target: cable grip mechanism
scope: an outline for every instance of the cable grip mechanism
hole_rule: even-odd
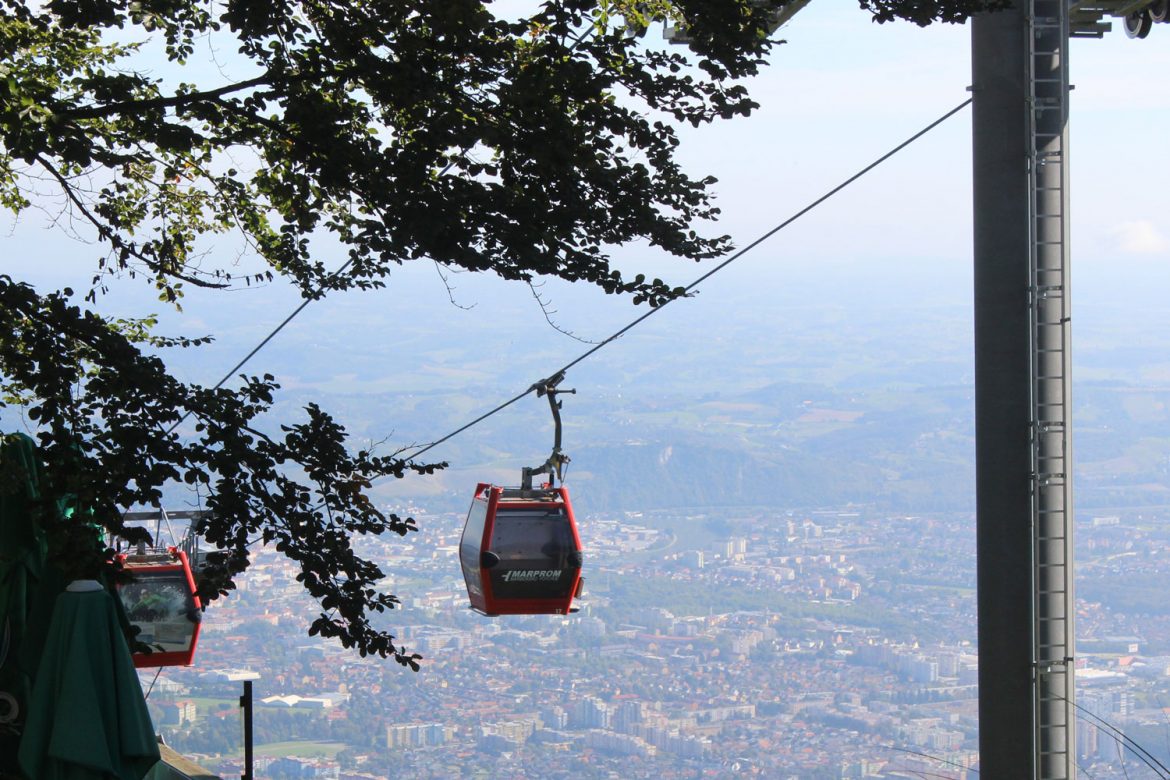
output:
[[[562,450],[562,424],[560,412],[563,402],[556,400],[556,396],[563,393],[576,394],[576,389],[558,389],[558,385],[565,379],[564,371],[561,371],[534,384],[528,389],[536,391],[538,397],[545,396],[548,400],[554,423],[554,442],[552,452],[546,461],[539,466],[522,468],[521,490],[527,492],[532,490],[533,475],[548,474],[549,478],[548,487],[555,487],[557,481],[563,481],[564,466],[571,460]]]

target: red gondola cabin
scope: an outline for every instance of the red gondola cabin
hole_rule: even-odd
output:
[[[136,667],[150,667],[190,665],[196,649],[202,614],[200,602],[186,553],[173,547],[158,553],[126,555],[122,559],[123,566],[133,575],[134,580],[119,587],[119,594],[129,621],[139,629],[137,639],[151,648],[151,652],[133,652],[132,657]]]
[[[567,490],[563,487],[530,490],[508,489],[482,483],[477,486],[460,543],[460,558],[472,609],[489,616],[509,614],[565,614],[570,612],[573,599],[581,593],[582,550]]]

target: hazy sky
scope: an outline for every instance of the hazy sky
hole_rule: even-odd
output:
[[[694,173],[714,173],[724,216],[719,227],[743,245],[964,99],[969,81],[969,27],[938,26],[922,29],[907,23],[876,25],[850,1],[817,0],[776,35],[789,41],[773,50],[771,67],[749,86],[761,108],[754,116],[686,133],[682,158]],[[770,291],[833,302],[861,300],[880,308],[884,295],[926,297],[967,305],[970,297],[970,116],[969,109],[715,278],[697,301],[679,303],[679,307],[733,308],[746,286],[766,299]],[[1162,192],[1170,170],[1165,150],[1170,117],[1170,25],[1158,25],[1145,41],[1129,40],[1119,28],[1102,39],[1073,41],[1072,158],[1074,313],[1137,294],[1159,303],[1170,290],[1170,209]],[[478,306],[469,313],[452,308],[433,268],[426,264],[396,276],[389,290],[313,304],[293,327],[324,328],[337,308],[369,307],[371,321],[407,310],[457,334],[497,307],[528,307],[532,329],[516,338],[564,339],[543,326],[542,316],[523,287],[457,277],[457,298]],[[29,214],[5,239],[6,267],[29,281],[85,283],[96,251],[45,230],[39,215]],[[191,332],[231,333],[238,341],[258,340],[297,303],[296,296],[278,286],[261,292],[246,291],[214,296],[219,305],[204,305],[202,296],[190,300],[185,318]],[[603,336],[636,313],[629,304],[587,289],[568,290],[550,285],[564,324],[589,336]],[[622,265],[645,267],[683,284],[700,272],[691,264],[667,261],[636,245],[621,251]],[[239,348],[227,339],[204,355],[208,382],[233,363]],[[147,311],[160,311],[145,285],[130,281],[110,302],[127,309],[136,300]],[[281,372],[260,358],[252,370]],[[565,341],[566,357],[580,352],[580,345]]]
[[[848,2],[813,2],[779,33],[789,42],[773,53],[773,66],[752,90],[763,107],[753,119],[717,131],[723,140],[693,148],[694,159],[719,163],[726,223],[735,235],[749,234],[836,180],[967,97],[970,80],[969,27],[939,26],[923,29],[907,24],[874,25]],[[1118,29],[1101,40],[1077,40],[1072,42],[1072,185],[1076,267],[1105,262],[1111,265],[1129,255],[1170,259],[1170,217],[1161,192],[1170,168],[1164,148],[1170,110],[1170,90],[1163,75],[1170,67],[1170,26],[1158,26],[1145,41],[1130,40]],[[966,111],[795,228],[781,242],[807,256],[863,261],[912,256],[948,261],[970,257],[970,115]]]

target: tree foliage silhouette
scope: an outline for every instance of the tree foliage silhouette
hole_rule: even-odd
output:
[[[759,70],[773,44],[764,31],[780,0],[547,0],[522,17],[504,17],[477,0],[216,0],[0,0],[0,205],[14,213],[55,205],[99,246],[91,289],[45,291],[0,274],[0,368],[4,402],[25,407],[41,450],[40,494],[75,497],[90,526],[41,512],[53,559],[71,574],[90,573],[114,565],[111,552],[88,527],[129,538],[120,510],[157,501],[168,482],[200,485],[211,513],[199,531],[217,549],[202,587],[205,598],[227,593],[256,541],[273,544],[301,567],[298,578],[322,608],[310,631],[417,668],[416,658],[370,624],[371,613],[393,608],[398,600],[374,587],[384,573],[350,546],[354,535],[415,531],[414,520],[381,512],[367,495],[374,479],[442,467],[347,448],[345,430],[314,404],[271,436],[260,423],[279,388],[273,376],[247,376],[235,391],[178,382],[158,355],[164,348],[197,347],[203,340],[151,336],[148,322],[113,321],[98,314],[103,293],[115,279],[144,279],[176,307],[189,287],[223,288],[283,277],[311,298],[351,288],[379,288],[393,267],[418,259],[523,281],[553,275],[657,305],[681,293],[660,280],[624,276],[610,265],[607,248],[639,239],[681,258],[703,259],[727,252],[728,237],[701,235],[692,225],[718,216],[708,191],[713,179],[686,174],[675,159],[678,127],[749,114],[756,105],[739,81]],[[1000,0],[859,0],[876,20],[953,21],[1003,4]],[[687,28],[691,49],[646,45],[640,35],[651,22],[666,19]],[[241,236],[253,271],[241,275],[208,251],[215,236]],[[235,51],[224,70],[197,66],[196,57],[214,48]]]

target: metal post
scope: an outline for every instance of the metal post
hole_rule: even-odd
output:
[[[972,21],[974,272],[977,546],[980,757],[981,778],[1033,778],[1035,743],[1032,676],[1033,630],[1031,460],[1030,424],[1031,410],[1029,280],[1030,238],[1029,219],[1027,38],[1029,29],[1024,8],[1018,6],[998,13],[977,15]]]
[[[244,740],[244,772],[242,776],[243,780],[254,780],[253,729],[253,686],[251,680],[244,680],[243,685],[243,694],[240,698],[239,705],[242,710]]]
[[[1073,539],[1071,432],[1071,347],[1069,295],[1068,80],[1069,21],[1067,0],[1031,0],[1029,71],[1031,87],[1031,139],[1030,148],[1032,245],[1031,260],[1031,313],[1033,401],[1032,424],[1035,621],[1034,640],[1037,777],[1046,780],[1067,780],[1075,777]]]

